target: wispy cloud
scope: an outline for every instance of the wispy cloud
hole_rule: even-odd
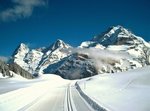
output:
[[[73,48],[69,50],[70,52],[75,53],[84,54],[89,55],[87,56],[91,59],[89,59],[93,64],[97,70],[100,70],[104,67],[102,66],[106,66],[111,67],[112,64],[117,63],[121,64],[120,61],[121,63],[121,59],[128,60],[126,59],[130,59],[132,58],[127,52],[123,52],[113,51],[106,50],[95,48],[88,48],[90,49],[84,48]],[[65,49],[64,51],[66,51]]]
[[[39,46],[35,43],[25,43],[28,47],[32,49],[33,48],[35,48]]]
[[[11,57],[0,56],[0,60],[4,62],[8,62],[10,58]]]
[[[2,11],[1,13],[0,11],[0,20],[3,21],[16,21],[17,19],[26,18],[30,17],[32,14],[35,7],[39,7],[44,6],[46,5],[46,1],[44,0],[12,0],[12,3],[16,4],[15,5],[14,7],[10,8],[7,9]]]

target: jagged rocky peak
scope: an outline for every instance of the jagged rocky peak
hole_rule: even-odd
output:
[[[66,50],[66,53],[64,50],[69,48],[72,47],[61,40],[59,38],[58,40],[51,45],[52,46],[47,47],[43,47],[35,49],[29,49],[28,46],[22,43],[19,45],[15,51],[15,52],[12,57],[12,62],[17,64],[27,71],[28,71],[33,74],[34,73],[37,71],[41,71],[46,68],[51,64],[59,61],[63,58],[69,55],[69,54]]]
[[[18,58],[23,57],[30,51],[28,50],[30,50],[28,46],[26,44],[22,43],[16,48],[16,49],[13,54],[14,57],[20,57]]]
[[[56,63],[60,61],[64,58],[70,55],[70,52],[67,50],[72,47],[61,40],[59,38],[57,41],[53,43],[50,47],[46,48],[46,51],[45,49],[44,54],[37,69],[41,72],[41,71],[45,69],[50,65]]]
[[[117,34],[122,33],[126,35],[130,35],[132,33],[126,29],[122,26],[118,25],[119,26],[114,26],[110,27],[104,32],[100,34],[99,35],[94,37],[92,40],[93,41],[99,41],[103,40],[103,37],[108,38],[115,34],[115,35],[119,35]]]
[[[99,35],[94,37],[91,41],[98,42],[103,45],[105,46],[112,45],[131,45],[135,44],[135,40],[137,44],[137,39],[138,39],[137,36],[136,36],[127,29],[126,29],[123,27],[119,25],[118,26],[114,26],[110,27],[107,31],[102,33],[102,34]],[[139,43],[140,41],[140,40],[138,41]]]
[[[59,39],[57,39],[56,42],[55,42],[51,45],[51,49],[54,50],[60,48],[67,48],[71,47],[71,46],[67,44],[63,41]]]
[[[87,48],[92,47],[104,49],[106,47],[110,45],[132,45],[136,43],[141,43],[141,40],[138,40],[136,35],[135,35],[129,31],[127,28],[126,30],[123,26],[117,25],[119,26],[114,26],[110,27],[104,32],[103,33],[93,37],[90,41],[86,41],[81,43],[80,47],[83,48]]]
[[[28,51],[29,49],[29,48],[26,44],[22,43],[18,46],[18,50],[21,51]]]

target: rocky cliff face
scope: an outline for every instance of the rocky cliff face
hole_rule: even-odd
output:
[[[63,77],[63,78],[70,79],[76,79],[88,77],[93,76],[97,74],[98,74],[98,72],[96,68],[88,56],[89,55],[77,53],[75,53],[73,54],[66,59],[62,65],[58,67],[55,73]]]
[[[13,77],[13,74],[10,72],[12,71],[16,74],[17,74],[25,78],[30,79],[34,78],[35,76],[24,70],[23,68],[16,64],[15,63],[11,64],[6,64],[5,62],[1,61],[0,62],[0,74],[3,74],[0,76],[5,77]]]
[[[5,76],[11,77],[12,76],[9,71],[9,66],[4,62],[0,60],[0,72],[2,75],[2,77],[7,77]]]

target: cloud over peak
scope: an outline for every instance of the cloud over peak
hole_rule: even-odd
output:
[[[32,14],[35,7],[39,7],[47,5],[46,4],[45,0],[12,0],[12,3],[16,4],[15,5],[14,7],[10,8],[7,9],[2,11],[1,13],[0,11],[0,20],[3,21],[16,21],[17,19],[26,18],[30,17]]]

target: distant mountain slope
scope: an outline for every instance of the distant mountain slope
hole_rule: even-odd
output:
[[[9,66],[4,62],[0,60],[0,72],[2,75],[1,76],[3,77],[8,76],[6,77],[11,77],[11,75],[9,71]]]
[[[36,75],[32,75],[32,74],[25,70],[17,64],[15,63],[11,64],[9,64],[9,70],[14,72],[14,73],[19,75],[23,77],[28,79],[32,79],[36,77]]]
[[[7,64],[4,62],[0,60],[0,75],[1,73],[0,77],[13,77],[13,73],[10,72],[12,71],[16,74],[17,74],[25,78],[30,79],[34,78],[34,76],[28,72],[26,71],[18,65],[14,63],[12,64]]]
[[[98,73],[96,68],[88,56],[89,55],[77,53],[75,53],[73,54],[67,58],[61,66],[59,66],[55,73],[63,77],[63,78],[70,79],[76,79],[83,78],[96,75],[97,73],[98,75]]]

